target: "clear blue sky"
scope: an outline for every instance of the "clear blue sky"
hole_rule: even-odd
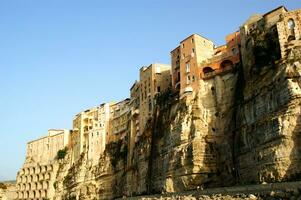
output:
[[[25,156],[26,142],[40,137],[47,134],[47,130],[51,128],[71,128],[73,116],[78,112],[87,108],[112,100],[119,100],[128,96],[130,87],[138,75],[138,69],[143,65],[148,65],[154,62],[170,63],[169,52],[178,45],[179,41],[193,33],[198,33],[214,41],[218,44],[222,44],[225,35],[234,31],[253,13],[264,13],[283,4],[289,9],[301,8],[300,0],[213,0],[209,1],[197,0],[135,0],[112,0],[108,1],[96,0],[43,0],[1,0],[0,5],[0,89],[1,93],[0,104],[1,113],[0,118],[0,180],[14,179],[18,170],[23,164]]]

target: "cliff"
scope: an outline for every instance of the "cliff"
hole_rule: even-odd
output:
[[[281,62],[274,66],[270,66],[255,74],[247,81],[241,77],[243,69],[240,65],[230,73],[217,76],[209,80],[200,81],[200,91],[192,95],[188,95],[177,101],[168,92],[158,97],[156,112],[149,122],[149,126],[134,147],[134,153],[131,158],[127,158],[127,143],[126,139],[107,145],[105,153],[100,156],[99,165],[92,167],[86,164],[87,159],[84,153],[78,162],[70,168],[67,174],[62,180],[65,199],[71,199],[76,196],[82,199],[108,199],[125,196],[133,196],[146,194],[178,192],[211,187],[245,184],[299,180],[301,159],[300,154],[300,105],[301,94],[300,81],[301,66],[299,61],[291,60]]]
[[[267,44],[269,48],[257,49],[249,54],[242,55],[246,62],[236,66],[233,70],[226,73],[217,75],[209,79],[199,81],[200,90],[196,93],[188,94],[179,99],[174,96],[172,92],[168,91],[157,97],[157,105],[145,131],[134,145],[133,154],[129,158],[127,138],[108,144],[104,153],[100,157],[98,166],[88,166],[86,154],[82,154],[81,159],[70,168],[66,176],[62,180],[61,189],[64,199],[110,199],[125,196],[132,196],[148,194],[179,192],[221,186],[300,180],[301,176],[300,135],[300,114],[301,80],[300,47],[297,45],[292,48],[289,55],[276,61],[277,55],[262,61],[260,55],[268,54],[271,46]],[[262,41],[260,33],[254,43],[259,45]],[[254,61],[253,65],[248,65],[250,58]]]
[[[117,127],[110,124],[115,131],[110,138],[107,131],[102,131],[101,142],[107,142],[103,152],[93,154],[91,145],[97,146],[98,141],[93,139],[93,134],[99,136],[98,132],[90,132],[98,121],[95,113],[87,118],[78,118],[77,128],[72,132],[70,145],[66,155],[61,158],[56,157],[51,164],[26,168],[21,171],[18,181],[21,192],[20,197],[46,197],[48,191],[55,199],[70,200],[110,199],[155,194],[183,193],[219,187],[288,182],[301,180],[301,120],[300,116],[301,108],[301,35],[297,28],[293,30],[287,23],[294,17],[301,17],[301,10],[288,12],[283,6],[269,13],[252,17],[242,26],[239,32],[241,40],[235,58],[239,56],[239,62],[234,63],[228,60],[220,61],[222,68],[215,71],[203,71],[199,79],[193,83],[196,90],[187,90],[182,94],[170,89],[157,93],[155,99],[143,101],[143,108],[150,107],[152,112],[141,112],[143,119],[148,117],[146,126],[140,134],[138,120],[139,106],[133,106],[134,100],[139,103],[137,99],[127,100],[127,105],[132,106],[133,114],[127,108],[120,116],[120,108],[116,106],[116,110],[103,112],[108,113],[118,110],[119,114],[114,117]],[[287,192],[295,196],[299,196],[299,190]],[[138,93],[140,89],[133,86],[132,90]],[[150,98],[145,92],[144,98]],[[86,120],[90,125],[83,125]],[[189,85],[191,76],[186,83]],[[135,126],[130,125],[134,120]],[[89,113],[88,109],[83,114]]]

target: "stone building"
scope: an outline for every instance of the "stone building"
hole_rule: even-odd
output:
[[[126,137],[129,130],[129,124],[130,106],[129,108],[130,99],[126,99],[121,101],[117,103],[113,104],[110,105],[110,111],[109,132],[108,139],[107,143],[116,142],[121,139],[123,139]]]
[[[228,72],[234,69],[235,66],[240,63],[240,36],[239,32],[235,32],[226,36],[226,44],[221,46],[215,47],[214,50],[214,55],[206,60],[199,64],[199,77],[203,79],[206,79],[214,77],[215,75]]]
[[[139,133],[143,133],[144,130],[148,120],[152,116],[155,103],[155,99],[156,95],[167,90],[169,88],[171,88],[171,67],[168,65],[155,63],[147,67],[142,67],[140,70],[140,90],[139,117],[139,126],[140,124]]]
[[[73,130],[71,135],[72,157],[72,161],[75,162],[79,159],[80,155],[84,152],[87,151],[88,160],[92,162],[93,165],[98,163],[98,159],[100,154],[104,151],[106,142],[106,136],[108,132],[108,127],[110,112],[110,106],[109,102],[93,108],[87,110],[76,115],[73,121]]]
[[[292,57],[295,56],[294,53],[293,48],[299,46],[300,48],[301,44],[301,11],[300,9],[298,10],[291,11],[287,12],[283,12],[280,16],[280,19],[277,24],[277,28],[279,37],[280,49],[282,58],[284,58],[288,56]]]
[[[88,156],[88,160],[93,161],[93,165],[94,165],[98,164],[99,156],[104,152],[106,143],[106,136],[108,132],[109,127],[110,108],[110,104],[106,103],[99,106],[97,109],[93,114],[95,116],[90,116],[89,120],[92,125],[93,123],[92,127],[90,126],[88,133],[89,137]]]
[[[131,160],[133,153],[134,144],[138,141],[138,137],[141,135],[140,128],[139,116],[140,112],[139,113],[140,103],[140,81],[136,81],[133,85],[130,90],[130,100],[131,98],[130,105],[130,129],[128,137],[128,152],[129,154],[127,163],[129,164],[127,165],[131,165]]]
[[[32,141],[27,144],[27,148],[26,159],[24,164],[22,168],[18,173],[17,178],[17,199],[42,199],[50,198],[54,195],[54,190],[53,184],[56,178],[56,172],[58,167],[55,163],[57,154],[58,151],[63,149],[68,146],[69,138],[69,130],[56,130],[52,129],[48,131],[48,136]]]
[[[252,77],[251,75],[258,72],[261,67],[268,65],[270,60],[279,60],[285,53],[285,45],[287,44],[290,34],[286,35],[288,28],[288,21],[290,20],[280,22],[282,16],[288,12],[285,7],[281,6],[263,15],[256,15],[252,16],[240,27],[241,45],[242,62],[244,66],[244,77]]]
[[[240,39],[239,32],[235,32],[226,36],[226,45],[215,47],[213,42],[199,35],[194,34],[183,40],[177,48],[172,51],[171,50],[172,73],[172,83],[174,91],[179,92],[181,96],[188,92],[194,92],[198,91],[199,87],[199,80],[201,79],[213,77],[217,74],[224,72],[228,70],[232,70],[234,65],[240,63],[239,49]]]
[[[174,91],[180,92],[180,96],[186,92],[191,92],[198,87],[198,81],[200,78],[199,70],[198,67],[200,63],[211,57],[214,53],[214,43],[211,41],[197,34],[194,34],[181,41],[179,46],[172,51],[171,52],[172,74],[172,84]]]

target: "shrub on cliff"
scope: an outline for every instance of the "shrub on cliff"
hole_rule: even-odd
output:
[[[67,153],[67,148],[66,148],[59,150],[57,153],[57,159],[61,160],[64,159]]]
[[[0,189],[2,189],[6,190],[7,188],[7,187],[4,183],[0,183]]]

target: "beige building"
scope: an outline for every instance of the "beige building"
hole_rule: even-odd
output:
[[[172,74],[172,85],[175,92],[180,92],[180,96],[186,92],[191,92],[198,87],[198,80],[200,80],[200,76],[198,67],[200,63],[201,63],[214,55],[214,43],[211,41],[197,34],[194,34],[181,41],[179,46],[172,51],[171,52]]]
[[[138,81],[136,81],[133,85],[130,90],[130,99],[131,97],[130,104],[130,130],[128,133],[128,153],[129,153],[127,158],[128,158],[127,164],[130,166],[131,164],[133,152],[134,145],[138,140],[139,135],[140,137],[140,129],[139,118],[140,98],[140,82]]]
[[[27,144],[27,148],[26,159],[24,166],[28,166],[38,164],[42,165],[46,165],[50,163],[54,160],[56,156],[58,151],[62,149],[68,145],[70,131],[68,130],[60,130],[50,129],[48,132],[48,136],[32,141]]]
[[[110,104],[106,103],[93,108],[87,110],[76,115],[73,121],[73,130],[71,135],[72,157],[72,162],[76,162],[80,156],[83,152],[87,152],[88,160],[92,162],[93,165],[97,164],[100,155],[105,149],[106,140],[106,136],[108,132],[108,127],[110,112]]]
[[[27,146],[26,160],[22,168],[18,173],[17,178],[17,199],[51,199],[54,193],[54,189],[53,184],[55,181],[57,169],[57,165],[54,165],[58,151],[63,149],[68,146],[69,136],[69,130],[56,130],[52,129],[48,131],[48,136],[29,142]]]
[[[117,103],[113,104],[110,105],[110,111],[111,115],[110,116],[110,120],[109,124],[110,124],[108,139],[107,143],[115,142],[126,137],[129,130],[129,126],[130,104],[130,99],[126,99]]]
[[[280,18],[277,24],[277,28],[279,37],[279,39],[281,54],[282,58],[284,58],[287,56],[294,56],[293,53],[292,49],[297,46],[301,47],[301,9],[291,11],[287,12],[285,8],[282,8],[283,12],[281,13]]]
[[[285,7],[281,6],[263,15],[258,15],[250,17],[240,28],[242,60],[245,70],[244,69],[245,77],[252,77],[250,75],[269,63],[266,62],[276,61],[279,62],[283,60],[289,60],[290,57],[295,58],[300,55],[301,37],[301,26],[300,22],[301,14],[301,9],[288,11]],[[264,45],[272,47],[273,48],[269,50],[274,52],[270,53],[265,49],[260,49],[259,42]],[[257,65],[257,68],[253,67]]]
[[[155,63],[147,67],[142,67],[140,70],[140,80],[139,84],[140,90],[139,117],[139,133],[142,134],[145,129],[147,122],[150,118],[152,116],[155,103],[155,99],[156,95],[167,90],[169,88],[171,88],[171,67],[168,65]]]

